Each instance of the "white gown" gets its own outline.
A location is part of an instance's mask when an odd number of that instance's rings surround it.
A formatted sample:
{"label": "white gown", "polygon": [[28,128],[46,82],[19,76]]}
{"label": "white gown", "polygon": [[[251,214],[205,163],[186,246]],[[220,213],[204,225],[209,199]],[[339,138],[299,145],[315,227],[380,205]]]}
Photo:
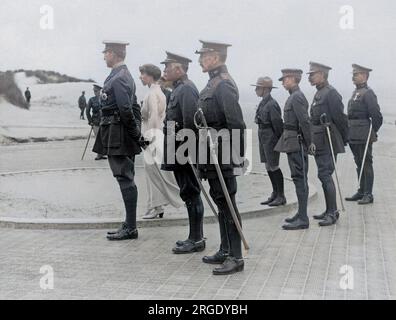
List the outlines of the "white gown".
{"label": "white gown", "polygon": [[163,171],[160,169],[162,160],[164,143],[163,123],[165,117],[166,105],[166,97],[158,84],[152,84],[147,94],[144,99],[142,109],[142,131],[145,138],[151,141],[154,137],[154,141],[144,152],[144,160],[148,198],[147,209],[150,210],[156,207],[170,205],[176,208],[184,206],[179,194],[179,188],[175,179],[173,172],[169,171]]}

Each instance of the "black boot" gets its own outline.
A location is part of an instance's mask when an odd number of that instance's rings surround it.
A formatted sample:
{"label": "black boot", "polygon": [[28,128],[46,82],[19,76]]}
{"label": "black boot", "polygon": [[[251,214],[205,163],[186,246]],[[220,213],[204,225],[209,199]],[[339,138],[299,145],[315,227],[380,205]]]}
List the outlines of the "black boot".
{"label": "black boot", "polygon": [[175,254],[184,253],[190,253],[203,251],[205,248],[205,241],[203,238],[203,219],[204,209],[202,201],[200,195],[194,199],[191,200],[186,203],[188,212],[190,229],[189,236],[186,241],[176,241],[176,247],[172,250]]}
{"label": "black boot", "polygon": [[220,250],[211,256],[204,256],[202,259],[203,262],[209,264],[222,264],[226,260],[228,256],[228,252],[225,252],[221,250]]}
{"label": "black boot", "polygon": [[299,212],[297,212],[293,217],[287,218],[285,220],[286,223],[291,223],[295,221],[299,218]]}
{"label": "black boot", "polygon": [[114,234],[109,234],[107,235],[107,239],[111,241],[120,241],[124,240],[137,239],[138,237],[138,230],[136,229],[123,229],[118,232]]}
{"label": "black boot", "polygon": [[114,233],[108,233],[107,239],[111,240],[118,240],[137,239],[138,235],[136,224],[136,208],[137,204],[138,192],[136,186],[133,186],[121,189],[123,199],[126,212],[126,219],[121,228]]}
{"label": "black boot", "polygon": [[273,171],[274,179],[276,184],[277,196],[273,201],[268,204],[268,205],[272,207],[284,205],[286,204],[286,199],[284,193],[284,178],[281,169],[279,169],[274,172]]}
{"label": "black boot", "polygon": [[188,240],[184,242],[183,243],[181,246],[177,246],[172,249],[172,252],[175,254],[188,254],[196,252],[200,252],[204,250],[206,246],[205,240],[201,239],[203,240],[198,241]]}
{"label": "black boot", "polygon": [[324,219],[322,219],[324,220],[319,222],[319,226],[330,226],[336,223],[339,218],[339,212],[337,211],[333,211],[335,212],[327,213]]}
{"label": "black boot", "polygon": [[324,195],[325,198],[326,208],[325,212],[319,215],[314,215],[313,218],[317,220],[324,220],[328,219],[327,217],[328,213],[338,212],[337,210],[336,189],[333,181],[330,175],[326,177],[321,178]]}
{"label": "black boot", "polygon": [[277,188],[276,179],[274,174],[275,173],[271,171],[267,171],[269,177],[272,185],[273,191],[271,195],[267,200],[260,203],[262,205],[267,205],[273,201],[274,201],[277,196]]}
{"label": "black boot", "polygon": [[364,195],[358,202],[359,205],[365,205],[373,203],[374,201],[373,195],[369,194],[364,194]]}
{"label": "black boot", "polygon": [[298,202],[298,211],[296,215],[292,218],[286,219],[285,221],[289,223],[281,227],[285,230],[292,230],[307,229],[309,226],[309,219],[307,213],[308,191],[308,186],[306,191],[303,185],[296,185],[296,191]]}
{"label": "black boot", "polygon": [[214,269],[213,272],[214,275],[227,275],[243,271],[244,269],[244,260],[242,259],[238,259],[234,257],[227,257],[227,258],[224,262],[220,267]]}
{"label": "black boot", "polygon": [[125,189],[121,190],[124,203],[126,211],[126,220],[125,222],[129,229],[133,230],[136,229],[136,213],[137,207],[138,191],[136,186],[132,186],[134,187],[129,187]]}
{"label": "black boot", "polygon": [[121,231],[128,228],[125,222],[123,223],[122,223],[121,227],[118,229],[114,231],[110,231],[106,233],[109,235],[113,235],[120,232]]}
{"label": "black boot", "polygon": [[357,201],[362,199],[364,195],[365,194],[363,194],[358,191],[358,192],[354,194],[354,195],[350,197],[346,197],[345,200],[348,201]]}
{"label": "black boot", "polygon": [[283,229],[286,230],[297,230],[308,229],[309,227],[309,222],[306,221],[299,218],[293,222],[282,226]]}
{"label": "black boot", "polygon": [[313,218],[316,220],[324,220],[326,218],[327,212],[326,210],[325,212],[319,215],[313,215]]}

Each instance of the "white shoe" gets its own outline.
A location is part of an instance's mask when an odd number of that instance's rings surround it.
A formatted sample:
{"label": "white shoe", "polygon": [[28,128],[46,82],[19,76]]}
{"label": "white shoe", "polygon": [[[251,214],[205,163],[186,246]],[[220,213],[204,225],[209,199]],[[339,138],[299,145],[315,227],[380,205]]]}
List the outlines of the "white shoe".
{"label": "white shoe", "polygon": [[158,207],[153,209],[152,209],[147,212],[143,217],[143,219],[150,219],[163,218],[164,213],[164,209],[163,211],[162,207]]}

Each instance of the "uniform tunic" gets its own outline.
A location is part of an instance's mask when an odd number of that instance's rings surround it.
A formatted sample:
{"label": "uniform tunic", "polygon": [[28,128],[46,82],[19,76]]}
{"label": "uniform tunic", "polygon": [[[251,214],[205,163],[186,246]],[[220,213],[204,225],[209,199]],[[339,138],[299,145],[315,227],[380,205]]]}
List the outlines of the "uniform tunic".
{"label": "uniform tunic", "polygon": [[372,131],[367,152],[360,186],[358,192],[362,194],[372,194],[374,177],[373,165],[372,144],[377,141],[377,134],[383,122],[383,117],[381,113],[377,98],[373,90],[367,86],[367,83],[357,86],[350,100],[348,106],[349,132],[349,142],[351,150],[353,154],[357,169],[356,169],[358,177],[360,173],[363,160],[365,147],[368,137],[370,125],[370,117],[372,122]]}
{"label": "uniform tunic", "polygon": [[267,163],[270,168],[274,168],[279,166],[279,152],[273,151],[283,131],[283,123],[281,110],[277,102],[273,99],[271,95],[267,93],[263,98],[258,107],[256,112],[255,123],[258,124],[258,132],[260,156],[261,163]]}

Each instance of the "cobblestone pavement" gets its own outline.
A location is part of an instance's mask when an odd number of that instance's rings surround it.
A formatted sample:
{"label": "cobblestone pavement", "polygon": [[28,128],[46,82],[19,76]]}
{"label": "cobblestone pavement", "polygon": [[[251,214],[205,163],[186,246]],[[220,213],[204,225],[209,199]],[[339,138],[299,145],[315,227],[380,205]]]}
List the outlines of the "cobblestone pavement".
{"label": "cobblestone pavement", "polygon": [[[223,277],[211,276],[212,266],[201,263],[203,254],[213,253],[217,248],[219,239],[217,225],[206,225],[207,248],[205,252],[191,255],[172,255],[171,250],[175,240],[186,238],[186,227],[165,227],[141,229],[139,240],[116,243],[106,241],[104,230],[81,230],[77,231],[0,229],[0,298],[5,299],[257,299],[396,299],[396,205],[394,201],[396,169],[384,146],[379,143],[374,147],[375,183],[375,204],[367,206],[359,206],[355,203],[346,203],[346,212],[342,213],[337,226],[320,228],[313,219],[309,230],[293,232],[282,231],[280,227],[287,213],[245,221],[244,228],[251,250],[245,254],[245,272]],[[356,175],[351,153],[340,156],[338,168],[344,196],[354,193],[356,185]],[[15,160],[6,167],[2,161],[0,171],[14,171],[19,168],[18,161],[25,163],[23,170],[40,167],[40,158],[32,154],[31,161]],[[52,267],[54,274],[54,290],[44,290],[40,288],[40,280],[44,275],[39,272],[44,265]],[[310,215],[323,211],[324,201],[320,190],[319,197],[309,208]],[[310,181],[320,189],[315,166],[311,158],[310,167]],[[69,167],[63,162],[53,164],[54,167]],[[281,168],[286,168],[285,158]]]}

